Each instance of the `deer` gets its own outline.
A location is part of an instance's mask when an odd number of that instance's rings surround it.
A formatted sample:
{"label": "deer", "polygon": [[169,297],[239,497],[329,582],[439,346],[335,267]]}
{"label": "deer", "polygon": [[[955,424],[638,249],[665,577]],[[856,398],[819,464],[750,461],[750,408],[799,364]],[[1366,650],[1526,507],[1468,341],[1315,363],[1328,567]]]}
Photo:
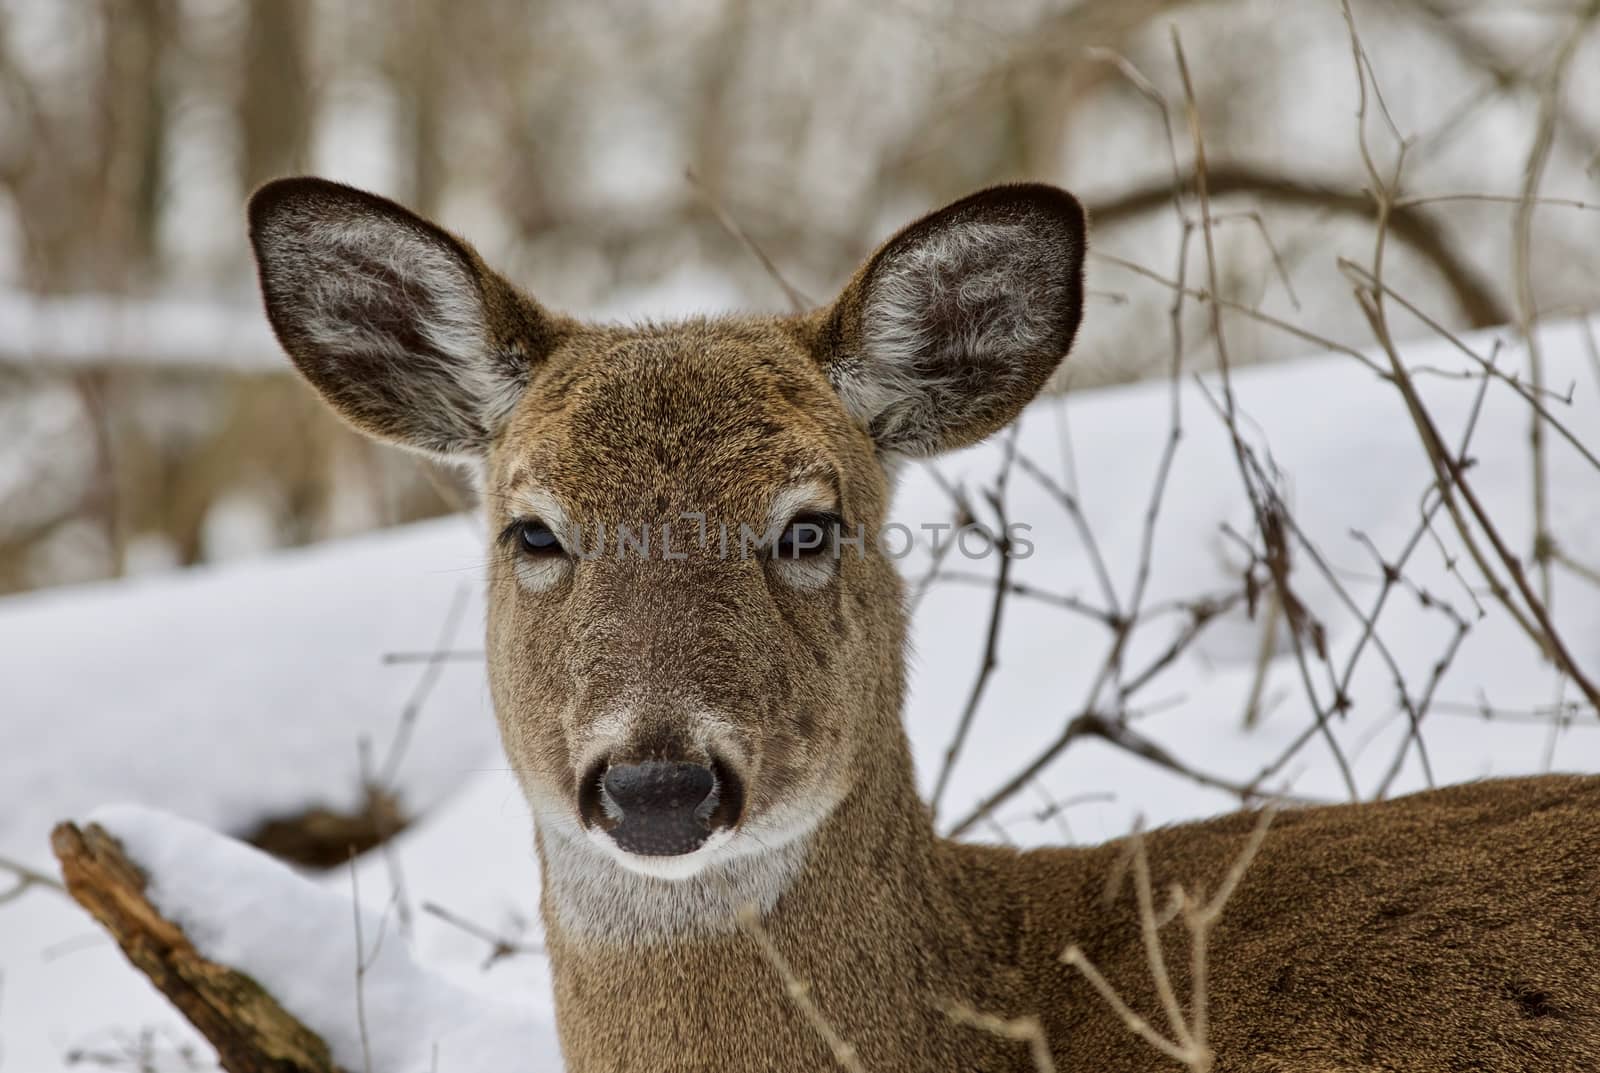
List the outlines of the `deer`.
{"label": "deer", "polygon": [[[467,242],[387,199],[317,178],[284,178],[254,193],[247,216],[267,316],[298,373],[348,422],[375,439],[469,466],[476,475],[488,524],[486,664],[499,735],[532,816],[559,1038],[571,1071],[1020,1071],[1044,1068],[1120,1073],[1174,1068],[1322,1072],[1600,1069],[1600,777],[1554,775],[1477,781],[1380,802],[1282,809],[1263,830],[1255,810],[1147,832],[1137,839],[1150,890],[1214,890],[1238,880],[1211,932],[1207,964],[1193,963],[1182,925],[1140,910],[1139,883],[1124,880],[1132,842],[1022,850],[942,839],[919,793],[903,718],[908,614],[900,574],[869,534],[884,523],[901,467],[993,436],[1041,392],[1071,348],[1082,315],[1088,220],[1072,194],[1034,182],[989,187],[915,221],[877,247],[832,303],[801,314],[709,316],[648,325],[588,324],[544,307],[487,266]],[[1129,1024],[1195,1016],[1194,984],[1203,981],[1207,1023],[1186,1057],[1161,1052]],[[688,517],[685,530],[760,534],[744,548],[684,531],[647,554],[620,554],[596,533],[647,529]],[[1120,1010],[1066,953],[1070,948],[1124,1004]],[[993,1024],[1033,1025],[1035,1046]]]}

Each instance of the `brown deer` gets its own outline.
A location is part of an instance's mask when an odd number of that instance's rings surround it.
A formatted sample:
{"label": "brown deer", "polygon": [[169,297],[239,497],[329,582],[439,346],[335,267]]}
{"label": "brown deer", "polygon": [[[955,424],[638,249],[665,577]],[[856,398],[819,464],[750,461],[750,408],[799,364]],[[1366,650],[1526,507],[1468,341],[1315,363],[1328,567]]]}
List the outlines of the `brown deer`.
{"label": "brown deer", "polygon": [[[1192,1069],[1324,1072],[1600,1069],[1600,778],[1552,777],[1480,782],[1378,804],[1285,811],[1274,819],[1210,935],[1201,1026],[1185,927],[1140,911],[1139,883],[1109,881],[1129,860],[1129,844],[1022,852],[942,840],[917,792],[901,714],[906,634],[902,579],[869,535],[885,522],[896,463],[975,443],[1015,418],[1066,355],[1080,320],[1086,216],[1067,192],[1037,184],[986,189],[916,222],[881,246],[830,305],[805,315],[714,318],[634,327],[587,325],[543,308],[486,267],[467,244],[389,201],[322,180],[288,179],[265,186],[250,203],[250,227],[270,322],[301,374],[347,419],[376,438],[478,466],[495,546],[489,568],[488,669],[503,742],[534,816],[560,1036],[572,1071],[785,1071],[856,1067],[882,1072],[1033,1070],[1038,1048],[975,1024],[971,1013],[1037,1021],[1057,1069],[1103,1073],[1177,1068],[1174,1057],[1138,1036],[1064,952],[1071,945],[1157,1030],[1187,1018]],[[1241,814],[1146,835],[1151,890],[1216,891],[1256,832],[1257,817]],[[1162,951],[1172,986],[1157,988],[1153,952]]]}

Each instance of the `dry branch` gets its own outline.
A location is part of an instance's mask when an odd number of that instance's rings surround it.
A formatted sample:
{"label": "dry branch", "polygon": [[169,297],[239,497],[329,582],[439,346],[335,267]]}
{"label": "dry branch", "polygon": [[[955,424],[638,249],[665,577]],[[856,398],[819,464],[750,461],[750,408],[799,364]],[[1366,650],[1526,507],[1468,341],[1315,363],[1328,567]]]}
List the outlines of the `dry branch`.
{"label": "dry branch", "polygon": [[[1568,69],[1592,20],[1600,13],[1600,4],[1592,3],[1586,16],[1567,33],[1541,90],[1538,122],[1525,167],[1523,184],[1513,226],[1513,272],[1516,288],[1517,329],[1524,341],[1535,395],[1543,391],[1545,380],[1543,353],[1537,333],[1539,314],[1533,275],[1532,226],[1540,188],[1553,147],[1562,93]],[[1534,564],[1539,576],[1539,598],[1547,607],[1552,601],[1551,563],[1554,547],[1549,518],[1548,480],[1543,415],[1535,411],[1529,424],[1532,467]]]}
{"label": "dry branch", "polygon": [[763,957],[779,976],[786,994],[797,1010],[826,1045],[835,1063],[846,1073],[867,1073],[853,1044],[843,1038],[815,1004],[810,983],[798,977],[791,966],[763,927],[753,907],[745,906],[738,911],[736,919],[741,928],[757,946]]}
{"label": "dry branch", "polygon": [[[490,949],[481,967],[484,972],[503,959],[527,955],[542,956],[547,952],[541,944],[525,942],[516,937],[492,930],[465,918],[436,903],[424,901],[421,906],[422,911],[488,944]],[[515,924],[515,930],[519,932],[526,926],[520,919]]]}
{"label": "dry branch", "polygon": [[1069,720],[1062,733],[1017,773],[984,798],[946,833],[948,837],[959,838],[1029,784],[1072,743],[1082,739],[1092,738],[1115,747],[1195,783],[1235,795],[1244,806],[1261,803],[1324,804],[1328,802],[1286,792],[1275,792],[1260,788],[1271,772],[1264,772],[1246,785],[1192,767],[1154,741],[1120,722],[1094,711],[1086,711]]}
{"label": "dry branch", "polygon": [[1018,458],[1015,447],[1017,426],[1013,426],[1012,434],[1006,440],[1005,458],[993,489],[985,493],[997,520],[996,528],[989,536],[990,546],[999,557],[982,660],[940,769],[930,801],[930,809],[935,816],[988,684],[998,664],[999,639],[1007,598],[1010,593],[1010,573],[1013,559],[1008,517],[1005,506],[1005,494],[1012,466]]}
{"label": "dry branch", "polygon": [[1056,1066],[1051,1056],[1049,1044],[1037,1017],[1027,1016],[1008,1019],[980,1011],[966,1004],[949,1001],[937,1003],[938,1007],[951,1021],[1009,1041],[1026,1044],[1036,1073],[1056,1073]]}
{"label": "dry branch", "polygon": [[340,1073],[324,1041],[280,1006],[260,985],[244,974],[206,959],[177,925],[164,917],[145,895],[146,878],[128,858],[117,841],[96,824],[83,829],[66,822],[55,829],[51,839],[69,893],[112,935],[132,964],[149,978],[217,1050],[218,1060],[228,1073]]}
{"label": "dry branch", "polygon": [[[1435,472],[1438,488],[1466,546],[1473,551],[1493,593],[1551,659],[1582,691],[1590,704],[1600,708],[1600,689],[1580,668],[1529,581],[1519,559],[1510,550],[1494,522],[1465,477],[1465,466],[1450,455],[1430,414],[1415,389],[1409,372],[1400,360],[1381,313],[1369,292],[1357,291],[1357,298],[1379,341],[1390,359],[1395,383],[1400,390]],[[1480,552],[1457,500],[1458,496],[1490,545],[1525,604],[1520,610],[1514,602],[1513,592],[1505,586]]]}
{"label": "dry branch", "polygon": [[692,169],[685,173],[685,178],[704,198],[721,226],[745,248],[759,263],[773,281],[783,292],[794,313],[803,314],[815,304],[788,281],[776,264],[754,240]]}
{"label": "dry branch", "polygon": [[[1142,833],[1136,832],[1130,842],[1128,855],[1114,867],[1106,891],[1110,897],[1128,864],[1132,866],[1141,935],[1152,980],[1173,1031],[1173,1039],[1166,1038],[1147,1019],[1134,1010],[1076,944],[1068,946],[1059,959],[1080,972],[1130,1032],[1167,1057],[1187,1067],[1191,1073],[1212,1073],[1215,1057],[1209,1045],[1210,1003],[1208,988],[1210,935],[1247,870],[1259,852],[1276,811],[1271,807],[1263,810],[1254,831],[1234,860],[1215,894],[1207,901],[1202,890],[1189,891],[1176,884],[1171,887],[1169,907],[1157,914],[1147,853]],[[1190,938],[1190,987],[1188,1020],[1170,977],[1158,932],[1165,922],[1181,917]]]}
{"label": "dry branch", "polygon": [[[1513,315],[1492,284],[1453,248],[1445,230],[1415,203],[1391,205],[1388,226],[1393,235],[1434,266],[1458,303],[1469,324],[1476,329],[1509,323]],[[1240,165],[1207,166],[1206,181],[1211,198],[1246,195],[1302,208],[1373,220],[1378,211],[1371,196],[1363,191],[1342,190],[1287,175]],[[1090,206],[1091,217],[1098,226],[1135,218],[1171,205],[1172,186],[1165,179]],[[1198,178],[1193,172],[1182,177],[1184,189],[1193,189]]]}
{"label": "dry branch", "polygon": [[64,894],[64,888],[60,882],[52,877],[6,858],[0,858],[0,872],[9,872],[14,880],[12,885],[0,891],[0,906],[15,900],[34,887],[55,890]]}

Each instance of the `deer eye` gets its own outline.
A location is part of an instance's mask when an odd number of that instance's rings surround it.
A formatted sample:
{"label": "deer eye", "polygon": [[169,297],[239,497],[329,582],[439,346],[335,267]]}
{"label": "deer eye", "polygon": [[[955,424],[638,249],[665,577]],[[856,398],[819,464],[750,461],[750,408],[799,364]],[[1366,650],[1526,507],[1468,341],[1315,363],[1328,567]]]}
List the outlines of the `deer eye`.
{"label": "deer eye", "polygon": [[805,512],[794,516],[776,542],[773,551],[774,557],[780,559],[799,559],[819,557],[832,551],[842,520],[838,515],[824,512]]}
{"label": "deer eye", "polygon": [[531,557],[545,557],[565,554],[565,549],[551,529],[543,523],[534,518],[513,523],[508,534],[514,541],[514,546],[524,554]]}

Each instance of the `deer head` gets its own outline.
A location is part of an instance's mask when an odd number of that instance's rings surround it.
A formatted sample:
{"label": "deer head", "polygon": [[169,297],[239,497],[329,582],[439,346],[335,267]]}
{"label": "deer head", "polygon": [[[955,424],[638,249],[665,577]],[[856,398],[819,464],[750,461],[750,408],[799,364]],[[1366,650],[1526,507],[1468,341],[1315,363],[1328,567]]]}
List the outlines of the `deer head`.
{"label": "deer head", "polygon": [[264,186],[250,203],[250,228],[271,325],[301,373],[347,420],[376,438],[478,467],[493,546],[488,573],[488,668],[499,728],[547,849],[558,843],[602,874],[680,880],[714,866],[752,866],[805,840],[852,788],[874,780],[873,743],[897,733],[904,633],[900,579],[875,537],[887,518],[894,465],[973,443],[1002,427],[1037,393],[1068,351],[1080,318],[1085,215],[1070,194],[1044,185],[1001,186],[972,195],[903,229],[873,254],[831,305],[805,315],[702,319],[657,326],[587,325],[546,310],[486,267],[467,244],[389,201],[323,180],[287,179]]}

